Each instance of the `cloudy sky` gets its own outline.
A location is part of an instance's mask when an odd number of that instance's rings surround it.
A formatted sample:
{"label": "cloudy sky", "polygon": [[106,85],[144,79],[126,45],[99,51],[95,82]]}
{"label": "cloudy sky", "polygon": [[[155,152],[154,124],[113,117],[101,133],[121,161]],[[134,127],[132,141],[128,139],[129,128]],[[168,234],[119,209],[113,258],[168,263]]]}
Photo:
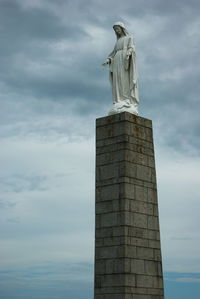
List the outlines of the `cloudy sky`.
{"label": "cloudy sky", "polygon": [[200,144],[200,95],[200,20],[199,16],[200,4],[198,0],[123,0],[0,0],[0,166],[0,298],[5,299],[25,298],[50,299],[93,299],[94,221],[94,203],[95,119],[106,115],[111,106],[111,91],[106,70],[102,68],[101,64],[112,49],[116,39],[111,26],[116,21],[123,21],[135,38],[140,82],[140,115],[153,120],[159,199],[163,262],[165,278],[166,299],[198,299],[200,292],[200,224],[199,217],[200,203],[199,178],[200,160],[199,152]]}

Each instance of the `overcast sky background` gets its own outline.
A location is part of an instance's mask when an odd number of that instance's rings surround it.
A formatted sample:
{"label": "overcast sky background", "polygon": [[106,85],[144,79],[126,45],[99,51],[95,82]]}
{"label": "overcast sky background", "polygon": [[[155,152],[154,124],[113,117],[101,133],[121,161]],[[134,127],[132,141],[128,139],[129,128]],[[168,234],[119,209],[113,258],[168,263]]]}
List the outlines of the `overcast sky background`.
{"label": "overcast sky background", "polygon": [[93,0],[0,0],[0,179],[0,299],[26,298],[49,299],[93,299],[94,219],[95,119],[106,115],[111,106],[111,90],[108,79],[108,72],[100,66],[114,46],[115,38],[112,26],[115,21],[123,21],[135,39],[139,73],[140,115],[153,120],[159,201],[163,262],[165,277],[166,299],[198,299],[200,292],[200,223],[199,219],[200,203],[200,179],[199,175],[200,163],[200,119],[199,115],[200,107],[200,2],[196,0],[123,0]]}

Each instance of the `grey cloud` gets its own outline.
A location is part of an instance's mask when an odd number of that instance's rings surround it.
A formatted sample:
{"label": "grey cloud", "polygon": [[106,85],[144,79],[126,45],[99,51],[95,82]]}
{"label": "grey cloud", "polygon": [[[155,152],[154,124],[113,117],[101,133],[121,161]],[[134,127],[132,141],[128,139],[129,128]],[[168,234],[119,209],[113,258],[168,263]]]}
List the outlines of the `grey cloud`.
{"label": "grey cloud", "polygon": [[41,42],[47,41],[49,42],[61,39],[62,38],[78,38],[85,34],[87,34],[80,28],[82,27],[73,23],[69,23],[67,27],[62,23],[58,16],[49,10],[48,6],[40,7],[33,7],[29,9],[25,9],[19,5],[18,1],[4,1],[0,3],[1,7],[1,11],[0,13],[1,19],[1,25],[2,29],[4,41],[8,41],[10,44],[10,49],[12,44],[12,40],[15,40],[13,45],[15,49],[15,44],[18,40],[20,46],[26,46],[26,42],[34,41]]}
{"label": "grey cloud", "polygon": [[177,278],[175,281],[182,283],[198,283],[199,285],[200,281],[200,277],[197,278],[193,277],[179,277],[181,278]]}
{"label": "grey cloud", "polygon": [[57,280],[56,278],[57,276],[64,280],[68,277],[68,280],[76,279],[83,280],[90,280],[93,272],[93,264],[86,262],[77,262],[75,263],[67,261],[60,262],[50,261],[43,261],[43,263],[36,265],[31,265],[21,268],[17,267],[17,269],[14,267],[10,269],[4,269],[6,270],[1,269],[0,274],[1,276],[5,275],[5,277],[9,275],[13,277],[13,279],[36,279],[37,281],[41,280],[45,280],[48,276],[53,278]]}
{"label": "grey cloud", "polygon": [[183,241],[188,240],[192,240],[192,238],[187,236],[186,237],[182,236],[184,237],[171,237],[172,240],[182,241],[183,239]]}
{"label": "grey cloud", "polygon": [[188,283],[199,283],[200,281],[200,273],[185,273],[167,272],[165,278],[166,280],[171,281],[175,281],[185,283],[183,282]]}
{"label": "grey cloud", "polygon": [[13,217],[11,218],[7,218],[6,221],[12,223],[16,224],[20,223],[20,217]]}
{"label": "grey cloud", "polygon": [[15,207],[17,203],[6,199],[0,198],[0,209],[6,209],[10,208]]}
{"label": "grey cloud", "polygon": [[18,193],[24,191],[31,191],[38,190],[43,191],[47,189],[46,185],[47,177],[43,176],[35,175],[37,176],[30,176],[18,174],[13,176],[5,177],[0,178],[0,184],[2,192],[14,192]]}
{"label": "grey cloud", "polygon": [[149,15],[153,15],[157,16],[158,15],[165,16],[172,15],[176,15],[180,13],[187,13],[191,11],[195,12],[195,10],[199,8],[199,3],[197,0],[193,0],[189,2],[186,0],[183,1],[181,0],[172,1],[174,0],[167,1],[161,0],[152,0],[148,1],[144,0],[138,0],[134,1],[134,3],[131,1],[125,1],[126,5],[121,1],[117,3],[113,0],[110,1],[106,3],[103,3],[99,0],[95,2],[94,8],[97,3],[99,9],[105,10],[107,6],[108,7],[113,9],[113,11],[109,10],[108,14],[112,15],[113,12],[119,15],[123,15],[125,13],[132,16],[133,18],[138,16],[139,17]]}
{"label": "grey cloud", "polygon": [[[59,98],[60,95],[66,94],[68,89],[64,85],[64,80],[67,81],[67,78],[63,79],[62,80],[63,74],[61,64],[58,77],[53,74],[56,70],[58,61],[53,63],[51,55],[52,48],[55,42],[60,42],[64,41],[70,43],[72,38],[75,39],[80,39],[88,35],[82,30],[82,26],[71,23],[67,24],[67,26],[63,25],[60,19],[45,7],[44,8],[22,9],[17,2],[8,1],[8,2],[1,2],[1,25],[3,34],[0,37],[3,48],[1,53],[3,60],[2,60],[0,77],[2,82],[17,92],[22,92],[35,94],[37,96],[47,95],[51,97],[57,96]],[[38,74],[33,74],[31,69],[36,67],[38,68]],[[51,70],[47,69],[43,70],[45,65],[51,65]],[[46,78],[44,71],[48,72]],[[66,74],[70,70],[64,70]],[[52,78],[48,76],[52,73]],[[43,76],[39,75],[43,72]],[[69,55],[66,51],[66,56]],[[59,56],[59,51],[57,55]]]}
{"label": "grey cloud", "polygon": [[9,298],[9,299],[20,298],[26,298],[28,297],[40,299],[46,298],[51,299],[58,298],[62,299],[66,298],[66,293],[69,298],[86,299],[92,297],[93,287],[93,265],[88,263],[76,263],[76,264],[64,262],[60,263],[58,262],[50,262],[34,266],[5,270],[0,272],[0,294],[2,299]]}

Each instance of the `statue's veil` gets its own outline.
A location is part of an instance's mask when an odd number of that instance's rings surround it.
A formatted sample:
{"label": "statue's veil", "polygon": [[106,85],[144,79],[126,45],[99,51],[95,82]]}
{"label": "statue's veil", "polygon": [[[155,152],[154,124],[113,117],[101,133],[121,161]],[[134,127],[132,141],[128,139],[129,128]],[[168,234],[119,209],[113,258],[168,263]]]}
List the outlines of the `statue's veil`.
{"label": "statue's veil", "polygon": [[115,22],[113,26],[114,29],[114,26],[120,26],[122,29],[125,36],[128,36],[129,34],[124,24],[125,23],[119,22]]}

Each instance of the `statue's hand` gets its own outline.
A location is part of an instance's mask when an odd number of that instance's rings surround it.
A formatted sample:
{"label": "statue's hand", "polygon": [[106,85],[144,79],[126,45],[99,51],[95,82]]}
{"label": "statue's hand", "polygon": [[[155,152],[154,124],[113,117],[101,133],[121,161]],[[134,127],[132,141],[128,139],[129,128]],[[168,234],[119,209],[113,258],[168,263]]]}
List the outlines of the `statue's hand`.
{"label": "statue's hand", "polygon": [[102,66],[106,66],[110,64],[110,59],[108,58],[102,65]]}
{"label": "statue's hand", "polygon": [[126,58],[128,61],[132,53],[132,49],[129,49],[127,52]]}

